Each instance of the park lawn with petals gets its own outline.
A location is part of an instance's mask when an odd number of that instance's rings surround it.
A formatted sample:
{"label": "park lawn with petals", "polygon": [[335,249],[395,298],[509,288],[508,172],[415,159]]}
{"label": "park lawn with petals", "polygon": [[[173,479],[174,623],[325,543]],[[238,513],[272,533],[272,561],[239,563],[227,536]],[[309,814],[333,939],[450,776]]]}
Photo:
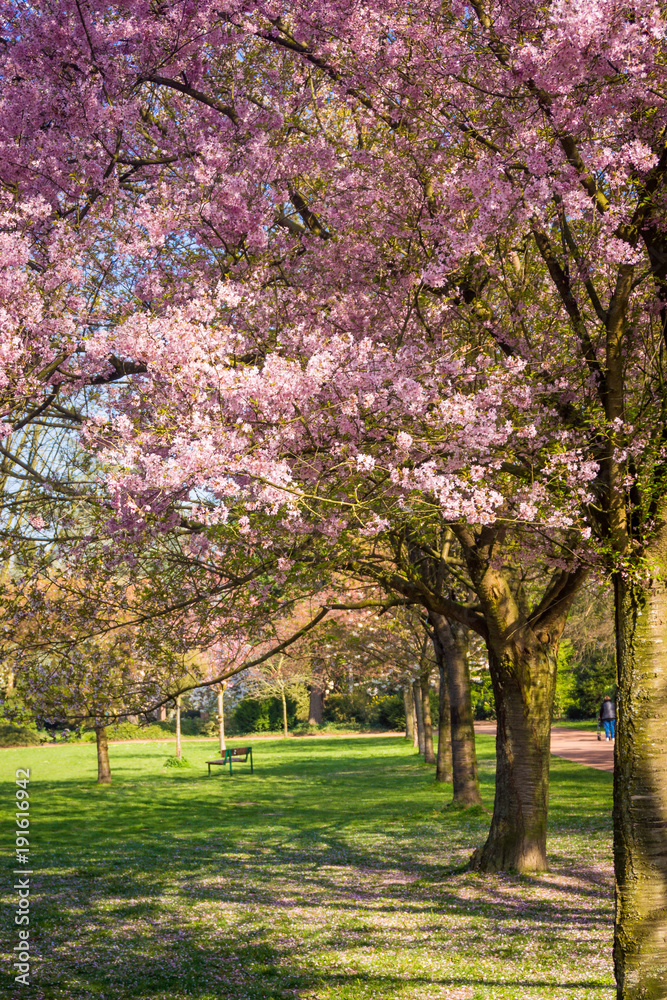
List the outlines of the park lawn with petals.
{"label": "park lawn with petals", "polygon": [[[171,746],[159,743],[112,745],[113,786],[97,787],[95,746],[51,746],[0,751],[3,813],[1,832],[3,993],[9,997],[62,1000],[282,1000],[299,997],[321,1000],[557,1000],[612,1000],[611,775],[552,757],[550,872],[536,877],[477,875],[464,870],[470,851],[484,839],[490,816],[443,809],[452,787],[435,785],[432,772],[402,738],[257,740],[254,776],[242,764],[232,778],[220,768],[209,779],[204,761],[215,755],[213,742],[187,742],[188,770],[162,767]],[[8,969],[16,932],[13,922],[14,775],[17,767],[31,768],[31,945],[34,955],[31,987],[15,987]],[[490,809],[493,797],[494,739],[478,737],[484,799]]]}

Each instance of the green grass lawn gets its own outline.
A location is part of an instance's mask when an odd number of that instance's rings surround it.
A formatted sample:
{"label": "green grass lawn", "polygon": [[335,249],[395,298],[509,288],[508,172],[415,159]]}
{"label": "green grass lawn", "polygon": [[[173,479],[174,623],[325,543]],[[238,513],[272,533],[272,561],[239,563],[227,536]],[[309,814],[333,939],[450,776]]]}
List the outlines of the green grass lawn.
{"label": "green grass lawn", "polygon": [[560,729],[564,729],[584,731],[596,731],[598,724],[596,719],[576,720],[556,719],[553,724],[553,728]]}
{"label": "green grass lawn", "polygon": [[[2,802],[3,917],[0,935],[5,969],[17,935],[13,922],[14,775],[16,767],[30,767],[33,985],[16,989],[6,970],[0,982],[7,997],[115,1000],[276,1000],[301,996],[321,1000],[492,1000],[561,1000],[612,1000],[611,775],[553,758],[549,873],[538,877],[472,875],[463,868],[473,848],[483,840],[490,817],[443,810],[452,788],[435,785],[432,774],[403,739],[372,737],[255,742],[255,775],[241,764],[232,779],[219,768],[209,780],[204,763],[216,744],[188,742],[185,752],[193,769],[163,769],[162,764],[172,746],[157,743],[112,745],[113,786],[97,787],[95,746],[55,746],[0,751]],[[478,738],[485,801],[491,806],[493,793],[493,738]]]}

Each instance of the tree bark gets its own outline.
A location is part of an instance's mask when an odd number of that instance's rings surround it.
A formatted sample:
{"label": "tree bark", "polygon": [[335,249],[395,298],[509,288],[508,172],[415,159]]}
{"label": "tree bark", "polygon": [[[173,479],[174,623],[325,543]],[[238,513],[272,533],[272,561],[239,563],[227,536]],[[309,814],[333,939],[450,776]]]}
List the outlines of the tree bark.
{"label": "tree bark", "polygon": [[529,872],[543,871],[547,867],[546,844],[550,755],[550,729],[556,678],[557,646],[543,645],[527,627],[516,631],[499,656],[492,647],[488,652],[497,710],[496,764],[496,780],[493,818],[486,843],[472,855],[471,867],[486,872],[508,871]]}
{"label": "tree bark", "polygon": [[454,625],[441,615],[430,613],[430,618],[435,634],[435,647],[440,669],[446,676],[450,702],[453,785],[453,802],[465,808],[482,805],[477,764],[468,659],[468,647],[467,632],[462,626]]}
{"label": "tree bark", "polygon": [[649,558],[653,577],[646,586],[626,582],[619,576],[615,582],[617,638],[618,688],[614,783],[614,851],[617,892],[614,956],[618,1000],[663,1000],[667,995],[667,647],[667,538],[661,538]]}
{"label": "tree bark", "polygon": [[220,749],[221,756],[224,756],[226,748],[224,721],[224,706],[223,702],[224,692],[226,686],[226,682],[222,682],[217,689],[217,703],[218,725],[218,729]]}
{"label": "tree bark", "polygon": [[452,737],[450,700],[447,679],[443,659],[439,658],[438,666],[439,672],[439,709],[438,732],[438,748],[436,766],[436,782],[450,783],[453,779],[452,766]]}
{"label": "tree bark", "polygon": [[[667,726],[667,654],[665,650],[665,630],[667,623],[667,531],[664,500],[656,512],[657,535],[643,553],[642,565],[635,554],[631,533],[650,508],[647,502],[663,495],[664,459],[654,469],[650,487],[637,485],[643,504],[632,499],[633,511],[628,507],[627,464],[617,453],[624,447],[625,391],[636,374],[627,361],[629,327],[625,318],[633,284],[634,266],[622,263],[618,268],[615,288],[607,312],[606,357],[603,400],[608,427],[607,452],[602,469],[606,480],[603,501],[608,541],[617,557],[631,565],[638,578],[625,580],[618,569],[614,578],[618,692],[614,779],[614,852],[616,883],[616,915],[614,939],[614,960],[618,1000],[663,1000],[667,995]],[[664,262],[665,235],[655,240],[654,224],[644,225],[660,302],[663,340],[667,301]]]}
{"label": "tree bark", "polygon": [[283,737],[286,738],[288,737],[288,725],[287,710],[285,690],[283,685],[280,690],[281,690],[282,711],[283,717]]}
{"label": "tree bark", "polygon": [[415,708],[417,736],[417,745],[419,754],[424,755],[425,751],[424,730],[420,680],[415,680],[412,685],[414,706]]}
{"label": "tree bark", "polygon": [[322,683],[318,681],[314,681],[311,686],[310,694],[309,717],[309,725],[321,725],[323,720],[323,705],[324,687]]}
{"label": "tree bark", "polygon": [[422,672],[419,683],[421,696],[424,737],[424,758],[426,763],[431,764],[436,764],[433,737],[433,731],[430,700],[430,670],[426,670]]}
{"label": "tree bark", "polygon": [[176,757],[180,760],[182,755],[181,742],[181,698],[179,695],[176,699]]}
{"label": "tree bark", "polygon": [[410,685],[406,684],[402,689],[403,695],[406,724],[406,730],[405,739],[412,742],[414,738],[414,707],[412,689]]}
{"label": "tree bark", "polygon": [[414,694],[414,686],[411,684],[411,700],[412,708],[413,730],[413,747],[419,751],[419,727],[417,711],[417,705]]}
{"label": "tree bark", "polygon": [[558,647],[571,605],[588,572],[584,565],[571,570],[558,570],[553,573],[538,603],[530,609],[522,585],[518,586],[510,564],[508,570],[501,568],[498,561],[505,529],[497,526],[484,526],[476,533],[466,526],[458,525],[452,527],[458,539],[482,612],[497,714],[495,810],[486,843],[473,854],[470,866],[486,872],[506,871],[533,872],[545,870],[550,754],[550,735],[556,680]]}
{"label": "tree bark", "polygon": [[96,725],[95,728],[97,749],[98,771],[98,776],[97,783],[104,784],[111,784],[111,775],[109,759],[107,733],[105,725]]}

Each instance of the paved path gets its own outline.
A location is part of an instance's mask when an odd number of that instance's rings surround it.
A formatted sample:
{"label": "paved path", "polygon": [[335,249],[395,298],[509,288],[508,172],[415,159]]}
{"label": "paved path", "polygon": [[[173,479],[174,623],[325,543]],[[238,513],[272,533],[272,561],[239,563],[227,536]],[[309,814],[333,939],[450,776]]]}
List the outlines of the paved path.
{"label": "paved path", "polygon": [[[551,732],[551,754],[585,765],[610,772],[614,770],[614,744],[603,739],[599,742],[595,732],[554,727]],[[475,732],[486,735],[496,735],[496,723],[475,723]]]}

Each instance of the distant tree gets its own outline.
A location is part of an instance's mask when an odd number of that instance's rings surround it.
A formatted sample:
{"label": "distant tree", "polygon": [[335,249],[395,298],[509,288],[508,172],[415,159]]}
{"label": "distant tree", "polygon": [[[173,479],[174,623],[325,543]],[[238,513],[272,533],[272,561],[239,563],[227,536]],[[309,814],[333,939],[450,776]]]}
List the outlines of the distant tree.
{"label": "distant tree", "polygon": [[281,702],[283,738],[288,738],[288,713],[287,698],[291,690],[304,684],[307,679],[298,660],[294,660],[285,654],[281,654],[249,672],[244,681],[246,694],[259,698],[275,697]]}

